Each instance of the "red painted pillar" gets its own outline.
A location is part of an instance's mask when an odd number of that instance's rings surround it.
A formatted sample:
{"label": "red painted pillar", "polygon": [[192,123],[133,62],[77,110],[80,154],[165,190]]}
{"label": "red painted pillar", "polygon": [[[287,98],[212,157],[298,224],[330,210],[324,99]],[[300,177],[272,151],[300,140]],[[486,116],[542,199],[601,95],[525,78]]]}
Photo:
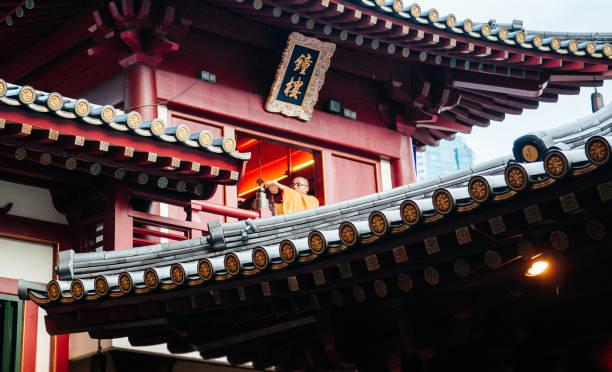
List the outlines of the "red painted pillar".
{"label": "red painted pillar", "polygon": [[124,108],[125,112],[133,110],[139,112],[142,116],[144,121],[151,120],[157,117],[157,92],[155,74],[155,67],[162,59],[150,57],[141,52],[137,52],[119,62],[124,69]]}
{"label": "red painted pillar", "polygon": [[322,150],[322,151],[314,153],[315,167],[315,189],[317,198],[319,199],[320,205],[330,204],[337,201],[337,197],[335,187],[333,167],[333,160],[331,151],[327,150]]}
{"label": "red painted pillar", "polygon": [[[217,190],[224,190],[224,205],[232,207],[237,207],[237,186],[223,186]],[[227,125],[223,127],[223,135],[229,137],[235,138],[235,132],[234,128]],[[238,220],[230,217],[226,217],[226,222],[233,222]]]}
{"label": "red painted pillar", "polygon": [[104,241],[104,250],[117,250],[133,248],[133,220],[128,214],[129,210],[128,195],[128,190],[127,185],[123,182],[114,182],[110,181],[107,188],[106,199],[106,209],[104,221],[103,239]]}
{"label": "red painted pillar", "polygon": [[69,335],[59,335],[51,337],[51,351],[52,355],[51,366],[52,371],[59,372],[69,372]]}
{"label": "red painted pillar", "polygon": [[33,301],[24,301],[24,307],[22,351],[22,362],[21,371],[26,372],[36,372],[36,356],[37,340],[38,318],[38,307]]}
{"label": "red painted pillar", "polygon": [[393,183],[393,187],[414,183],[416,180],[415,161],[411,137],[401,134],[400,150],[400,156],[401,157],[391,162]]}

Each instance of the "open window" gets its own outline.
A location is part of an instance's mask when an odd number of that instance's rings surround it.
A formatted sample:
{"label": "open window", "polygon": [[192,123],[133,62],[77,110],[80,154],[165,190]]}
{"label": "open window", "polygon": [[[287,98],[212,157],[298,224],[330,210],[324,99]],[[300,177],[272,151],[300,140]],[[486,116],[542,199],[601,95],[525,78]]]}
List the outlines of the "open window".
{"label": "open window", "polygon": [[276,142],[243,134],[236,134],[237,150],[241,152],[251,152],[251,159],[247,163],[245,172],[238,186],[239,207],[246,209],[251,208],[258,186],[257,180],[261,178],[264,182],[273,180],[288,186],[294,177],[303,177],[308,180],[311,188],[309,194],[316,196],[315,187],[315,176],[314,157],[310,150]]}

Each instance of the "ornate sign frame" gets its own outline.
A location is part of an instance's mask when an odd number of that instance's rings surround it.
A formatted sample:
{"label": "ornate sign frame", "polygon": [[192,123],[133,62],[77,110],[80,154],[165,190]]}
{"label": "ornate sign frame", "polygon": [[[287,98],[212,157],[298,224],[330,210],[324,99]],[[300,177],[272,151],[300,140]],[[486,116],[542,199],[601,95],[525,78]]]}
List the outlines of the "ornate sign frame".
{"label": "ornate sign frame", "polygon": [[[264,108],[270,112],[280,113],[289,117],[296,117],[304,121],[311,119],[318,96],[319,91],[324,83],[325,75],[330,65],[330,61],[336,47],[334,43],[324,42],[314,38],[310,38],[294,31],[290,35],[267,100]],[[311,59],[311,55],[316,55],[315,59]],[[302,78],[307,79],[302,82]]]}

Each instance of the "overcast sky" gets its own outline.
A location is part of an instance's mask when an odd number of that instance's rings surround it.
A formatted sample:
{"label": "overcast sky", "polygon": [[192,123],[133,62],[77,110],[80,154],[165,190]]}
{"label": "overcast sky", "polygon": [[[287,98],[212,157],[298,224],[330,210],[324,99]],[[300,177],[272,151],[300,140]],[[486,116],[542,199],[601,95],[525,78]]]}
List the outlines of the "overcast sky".
{"label": "overcast sky", "polygon": [[[521,19],[526,30],[579,32],[612,32],[612,0],[584,0],[579,2],[564,0],[549,1],[527,0],[500,1],[482,0],[465,0],[460,2],[448,0],[417,1],[423,10],[436,8],[441,16],[452,12],[459,20],[469,18],[476,22],[485,22],[493,18],[499,23],[509,23],[514,19]],[[557,103],[540,103],[538,110],[524,110],[521,115],[506,115],[506,119],[502,122],[491,121],[491,125],[486,128],[475,127],[470,134],[465,136],[466,142],[475,152],[476,162],[488,160],[511,152],[513,140],[519,136],[532,131],[556,126],[573,121],[591,113],[590,98],[593,88],[581,88],[580,95],[560,95]],[[603,94],[605,103],[612,101],[612,79],[597,90]]]}

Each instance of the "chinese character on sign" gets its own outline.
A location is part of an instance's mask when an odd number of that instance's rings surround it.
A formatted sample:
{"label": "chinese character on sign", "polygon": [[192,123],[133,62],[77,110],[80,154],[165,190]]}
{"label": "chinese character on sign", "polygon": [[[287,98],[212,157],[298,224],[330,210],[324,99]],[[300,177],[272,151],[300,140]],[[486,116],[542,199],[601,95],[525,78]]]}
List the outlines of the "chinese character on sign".
{"label": "chinese character on sign", "polygon": [[302,54],[294,61],[295,65],[295,67],[293,71],[297,71],[300,70],[299,74],[301,75],[305,75],[306,74],[306,70],[309,68],[312,63],[312,58],[310,53],[309,52],[306,56]]}
{"label": "chinese character on sign", "polygon": [[298,99],[298,95],[301,94],[300,90],[303,84],[303,82],[299,76],[298,79],[294,81],[293,77],[291,77],[290,81],[286,83],[284,92],[283,92],[285,95],[294,99]]}
{"label": "chinese character on sign", "polygon": [[265,104],[265,109],[269,112],[277,112],[289,117],[295,117],[301,120],[308,121],[312,117],[319,92],[324,82],[325,74],[329,67],[331,58],[335,50],[335,44],[320,41],[314,38],[310,38],[296,32],[292,32],[289,37],[281,62],[277,70],[275,79]]}

